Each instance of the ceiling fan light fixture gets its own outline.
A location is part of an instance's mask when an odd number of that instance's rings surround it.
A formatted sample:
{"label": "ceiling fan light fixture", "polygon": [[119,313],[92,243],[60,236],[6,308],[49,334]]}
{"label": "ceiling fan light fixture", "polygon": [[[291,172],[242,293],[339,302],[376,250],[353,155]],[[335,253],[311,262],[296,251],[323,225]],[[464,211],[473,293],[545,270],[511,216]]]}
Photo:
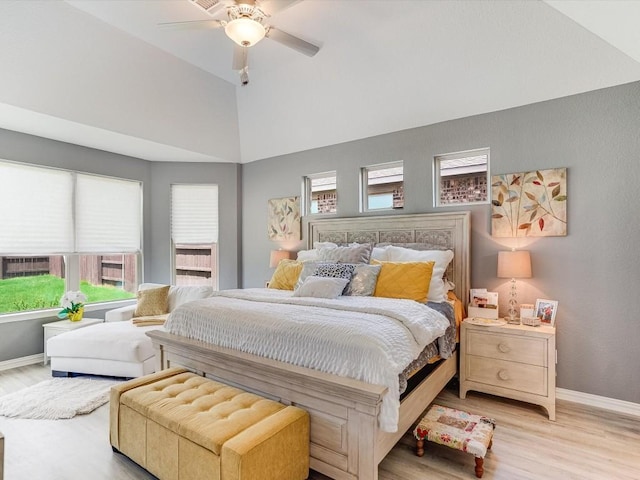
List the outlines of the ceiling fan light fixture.
{"label": "ceiling fan light fixture", "polygon": [[225,32],[227,36],[240,46],[247,47],[254,45],[264,38],[266,31],[265,27],[259,22],[247,17],[241,17],[229,21],[225,26]]}

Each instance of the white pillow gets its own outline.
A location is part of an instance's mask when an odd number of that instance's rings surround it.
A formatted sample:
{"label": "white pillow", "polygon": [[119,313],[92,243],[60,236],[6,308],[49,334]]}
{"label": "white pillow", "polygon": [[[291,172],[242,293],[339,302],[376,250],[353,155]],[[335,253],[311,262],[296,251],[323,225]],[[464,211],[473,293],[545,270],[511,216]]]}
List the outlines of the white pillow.
{"label": "white pillow", "polygon": [[300,262],[314,262],[318,261],[318,250],[316,249],[313,249],[309,250],[301,250],[297,252],[297,255],[296,260]]}
{"label": "white pillow", "polygon": [[293,296],[296,297],[304,297],[327,298],[334,299],[340,296],[345,288],[349,281],[348,279],[327,277],[309,276],[304,281],[299,288],[295,289]]}
{"label": "white pillow", "polygon": [[387,250],[388,246],[382,247],[377,247],[377,246],[372,249],[371,258],[371,260],[384,261],[389,261],[388,254]]}
{"label": "white pillow", "polygon": [[409,249],[403,247],[389,246],[386,249],[388,257],[388,261],[395,262],[417,262],[434,261],[435,263],[429,288],[427,300],[434,302],[442,302],[446,300],[447,296],[443,277],[446,270],[454,255],[451,250],[427,250],[421,251]]}
{"label": "white pillow", "polygon": [[171,312],[176,308],[184,303],[210,297],[213,293],[213,288],[210,286],[181,286],[171,285],[168,296],[169,311]]}

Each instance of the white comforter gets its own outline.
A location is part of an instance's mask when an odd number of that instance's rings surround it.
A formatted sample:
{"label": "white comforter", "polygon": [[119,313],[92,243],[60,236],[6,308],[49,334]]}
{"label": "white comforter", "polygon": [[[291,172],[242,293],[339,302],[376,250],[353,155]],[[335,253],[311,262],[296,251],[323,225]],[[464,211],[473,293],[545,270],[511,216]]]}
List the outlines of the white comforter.
{"label": "white comforter", "polygon": [[171,333],[313,369],[388,387],[381,406],[379,425],[383,431],[393,432],[397,430],[399,404],[399,385],[398,376],[410,362],[418,356],[425,346],[444,334],[449,322],[443,315],[426,306],[414,301],[371,297],[344,296],[334,300],[292,296],[292,292],[269,289],[247,289],[216,292],[213,297],[184,304],[173,311],[164,327]]}

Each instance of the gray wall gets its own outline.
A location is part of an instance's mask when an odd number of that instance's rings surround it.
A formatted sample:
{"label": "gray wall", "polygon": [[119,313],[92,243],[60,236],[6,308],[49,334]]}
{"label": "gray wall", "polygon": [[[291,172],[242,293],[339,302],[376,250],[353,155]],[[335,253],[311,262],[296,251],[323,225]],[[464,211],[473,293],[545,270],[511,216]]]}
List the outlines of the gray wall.
{"label": "gray wall", "polygon": [[513,247],[532,251],[533,278],[518,283],[520,302],[533,303],[538,298],[557,299],[558,387],[633,402],[640,403],[640,372],[637,349],[640,344],[640,321],[631,301],[640,290],[640,256],[637,251],[640,228],[634,214],[639,202],[640,170],[640,82],[488,114],[481,115],[264,160],[244,165],[243,177],[243,283],[245,287],[261,286],[274,272],[268,266],[269,250],[280,247],[298,249],[303,243],[279,244],[269,241],[266,234],[267,199],[300,194],[302,175],[336,169],[338,177],[338,217],[358,216],[358,171],[361,166],[404,159],[405,171],[405,208],[397,213],[434,212],[432,189],[432,160],[434,155],[484,147],[491,148],[490,171],[495,174],[561,167],[568,167],[568,236],[533,239],[493,239],[490,234],[490,206],[472,206],[472,287],[499,291],[503,315],[508,294],[508,281],[496,278],[497,252]]}
{"label": "gray wall", "polygon": [[[0,129],[0,159],[10,160],[143,181],[144,224],[143,279],[149,282],[168,283],[171,279],[171,263],[169,229],[169,196],[171,183],[218,183],[220,187],[219,193],[221,230],[220,241],[220,288],[233,288],[239,284],[240,240],[240,181],[241,167],[235,164],[199,163],[156,163],[70,144]],[[58,320],[54,315],[40,318],[6,323],[0,323],[0,362],[43,352],[43,333],[42,324]],[[91,316],[103,318],[106,310],[89,310]]]}
{"label": "gray wall", "polygon": [[153,163],[150,183],[152,202],[150,224],[145,224],[150,238],[150,248],[146,253],[154,260],[147,270],[153,281],[161,283],[172,283],[171,263],[163,259],[171,259],[170,227],[170,186],[174,183],[218,183],[219,207],[219,289],[235,288],[239,285],[240,233],[241,212],[239,195],[241,168],[240,164],[222,163],[159,163]]}

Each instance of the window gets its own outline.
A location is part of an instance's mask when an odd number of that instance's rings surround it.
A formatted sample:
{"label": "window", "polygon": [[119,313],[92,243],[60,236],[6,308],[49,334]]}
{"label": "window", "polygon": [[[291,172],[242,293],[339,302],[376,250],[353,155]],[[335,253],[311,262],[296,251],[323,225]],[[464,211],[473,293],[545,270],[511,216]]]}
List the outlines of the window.
{"label": "window", "polygon": [[337,212],[337,195],[336,184],[337,180],[336,171],[310,175],[303,177],[303,198],[305,214],[333,214]]}
{"label": "window", "polygon": [[171,234],[173,249],[174,281],[176,285],[208,285],[218,289],[218,271],[217,267],[218,249],[218,185],[171,185]]}
{"label": "window", "polygon": [[135,297],[141,253],[142,199],[140,182],[92,175],[57,169],[0,161],[0,177],[4,181],[0,193],[0,223],[4,226],[0,231],[0,314],[59,307],[60,298],[67,290],[81,290],[87,295],[88,303]]}
{"label": "window", "polygon": [[403,161],[363,167],[361,171],[361,190],[362,194],[361,207],[361,211],[368,211],[384,209],[392,209],[403,208],[404,204],[403,171]]}
{"label": "window", "polygon": [[489,160],[489,148],[443,155],[434,157],[434,193],[436,206],[446,206],[453,205],[487,203],[488,199],[489,170],[488,166]]}

